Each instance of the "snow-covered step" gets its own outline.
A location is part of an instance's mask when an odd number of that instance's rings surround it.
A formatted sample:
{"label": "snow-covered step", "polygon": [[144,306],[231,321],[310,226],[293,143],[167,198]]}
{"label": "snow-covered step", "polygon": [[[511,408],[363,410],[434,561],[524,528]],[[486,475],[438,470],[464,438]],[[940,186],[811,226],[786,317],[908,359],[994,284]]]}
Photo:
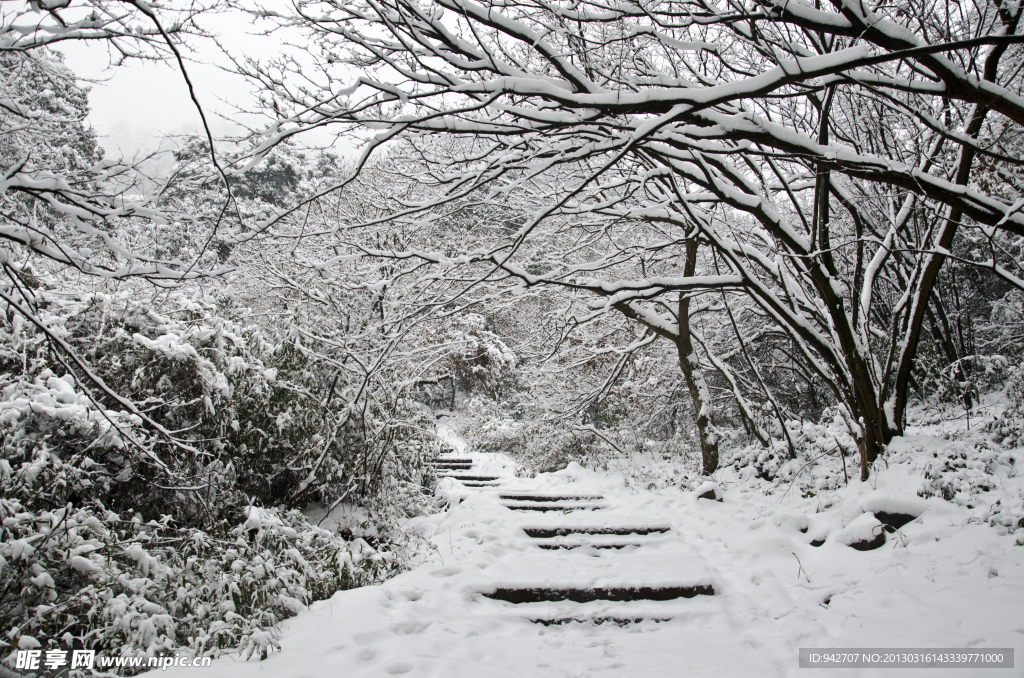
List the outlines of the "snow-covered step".
{"label": "snow-covered step", "polygon": [[528,536],[540,539],[545,538],[562,537],[572,535],[614,535],[618,536],[660,534],[670,532],[671,526],[545,526],[541,526],[523,526],[522,528]]}
{"label": "snow-covered step", "polygon": [[[647,528],[598,528],[606,533],[580,532],[547,538],[541,537],[534,537],[536,546],[545,550],[570,550],[582,548],[588,548],[602,550],[615,550],[630,549],[667,543],[673,540],[666,538],[662,527],[658,527],[655,532]],[[640,529],[647,534],[638,534],[634,532],[627,534],[617,534],[625,529]],[[528,528],[536,534],[538,530],[543,530],[549,528]]]}
{"label": "snow-covered step", "polygon": [[458,462],[436,461],[429,464],[435,469],[450,470],[468,470],[472,468],[472,462]]}
{"label": "snow-covered step", "polygon": [[589,501],[593,502],[600,501],[605,498],[601,495],[569,494],[559,494],[549,493],[545,494],[523,493],[503,493],[498,496],[503,500],[518,501],[551,502],[568,501],[584,502]]}
{"label": "snow-covered step", "polygon": [[507,492],[499,495],[503,506],[515,510],[540,511],[559,511],[594,510],[606,508],[605,504],[599,502],[604,499],[603,495],[544,493]]}
{"label": "snow-covered step", "polygon": [[683,598],[666,601],[649,601],[645,600],[625,602],[595,601],[584,603],[528,603],[516,606],[514,613],[525,621],[546,626],[573,624],[613,625],[622,626],[646,623],[659,623],[681,618],[695,619],[707,615],[713,609],[711,599],[706,597],[689,599]]}
{"label": "snow-covered step", "polygon": [[543,618],[529,618],[530,622],[544,626],[563,625],[574,623],[599,625],[606,624],[612,624],[618,626],[624,626],[648,622],[658,623],[672,621],[672,617],[615,616],[605,616],[585,617],[569,616],[567,617]]}
{"label": "snow-covered step", "polygon": [[602,550],[620,550],[626,548],[646,546],[661,544],[666,541],[660,532],[653,535],[571,535],[546,539],[536,538],[533,544],[541,549],[550,550],[569,550],[586,547]]}
{"label": "snow-covered step", "polygon": [[565,512],[581,510],[596,510],[606,508],[605,504],[569,502],[559,502],[543,503],[528,501],[514,502],[504,501],[502,505],[513,510],[532,511],[548,512],[549,511],[561,511]]}
{"label": "snow-covered step", "polygon": [[605,550],[620,550],[625,548],[638,547],[643,546],[643,543],[633,542],[584,543],[582,542],[574,543],[568,542],[549,542],[547,543],[538,543],[537,546],[542,549],[551,550],[570,550],[580,548],[589,548]]}
{"label": "snow-covered step", "polygon": [[462,481],[462,486],[469,488],[493,488],[498,486],[499,481]]}
{"label": "snow-covered step", "polygon": [[613,585],[594,587],[551,586],[518,586],[500,587],[482,594],[486,597],[515,604],[564,601],[583,603],[601,600],[618,602],[643,600],[650,601],[664,601],[682,598],[692,598],[700,595],[715,596],[714,586],[709,583],[699,583],[683,583],[672,585]]}
{"label": "snow-covered step", "polygon": [[452,474],[440,474],[438,478],[449,478],[460,481],[482,482],[495,481],[500,480],[499,476],[472,475]]}

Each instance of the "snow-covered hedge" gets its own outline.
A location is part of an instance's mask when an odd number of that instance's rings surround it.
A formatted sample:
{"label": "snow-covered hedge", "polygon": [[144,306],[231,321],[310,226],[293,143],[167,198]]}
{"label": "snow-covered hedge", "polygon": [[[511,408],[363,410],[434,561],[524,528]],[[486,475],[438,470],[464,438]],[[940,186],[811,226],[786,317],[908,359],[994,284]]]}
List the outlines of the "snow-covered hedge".
{"label": "snow-covered hedge", "polygon": [[[142,461],[130,448],[150,441],[138,415],[102,409],[75,388],[73,376],[56,377],[46,368],[30,382],[9,383],[0,402],[0,425],[4,443],[0,471],[0,616],[5,626],[0,643],[10,649],[59,646],[93,649],[107,656],[149,656],[172,651],[205,656],[240,650],[246,655],[262,656],[274,647],[272,627],[310,602],[331,596],[337,590],[383,579],[400,566],[388,551],[378,552],[361,539],[347,540],[309,524],[301,512],[248,506],[203,528],[181,526],[168,514],[146,521],[139,512],[124,518],[104,506],[103,500],[131,477],[131,464]],[[238,495],[222,476],[220,494],[210,487],[205,496],[215,500]],[[132,459],[123,469],[108,467],[112,459]],[[230,503],[218,506],[214,514],[230,513]],[[175,491],[156,485],[154,495],[162,490]]]}
{"label": "snow-covered hedge", "polygon": [[98,504],[77,508],[71,505],[47,511],[30,511],[18,500],[4,499],[0,501],[0,585],[6,593],[0,605],[0,616],[8,626],[2,642],[9,650],[59,646],[92,649],[105,656],[154,656],[171,652],[196,656],[213,656],[242,649],[243,656],[263,656],[276,647],[272,631],[278,622],[297,613],[310,602],[328,597],[338,590],[379,580],[398,567],[392,554],[375,550],[360,538],[350,542],[308,524],[302,514],[250,507],[244,521],[232,526],[226,523],[209,531],[176,527],[169,518],[144,522],[137,515],[126,519]]}
{"label": "snow-covered hedge", "polygon": [[[856,446],[841,416],[833,410],[827,410],[820,423],[790,420],[786,423],[793,450],[786,439],[774,438],[768,448],[755,444],[731,451],[727,457],[723,455],[723,466],[727,465],[744,474],[751,474],[771,482],[797,481],[803,494],[811,492],[815,493],[835,489],[845,477],[859,477],[859,460],[856,454]],[[846,476],[842,472],[844,462],[846,466]]]}
{"label": "snow-covered hedge", "polygon": [[[156,312],[144,299],[127,294],[74,296],[42,289],[35,292],[49,336],[15,314],[0,329],[0,653],[11,657],[17,648],[58,646],[94,649],[105,655],[149,656],[171,652],[213,655],[241,650],[246,656],[263,656],[274,647],[274,626],[306,605],[346,588],[380,580],[397,572],[405,561],[384,528],[372,547],[364,539],[344,537],[312,526],[298,509],[310,501],[331,502],[342,495],[372,507],[378,499],[392,512],[406,515],[429,508],[427,459],[435,455],[437,443],[414,425],[419,416],[412,401],[377,399],[352,417],[338,384],[337,408],[327,408],[323,396],[332,377],[296,342],[226,317],[213,304],[177,296]],[[54,336],[85,356],[104,389],[64,352],[53,351]],[[384,434],[368,440],[376,416],[393,416]]]}
{"label": "snow-covered hedge", "polygon": [[[394,483],[419,483],[428,472],[426,459],[436,453],[431,424],[411,399],[367,392],[360,383],[346,384],[329,363],[318,362],[318,351],[303,344],[297,333],[281,337],[254,323],[245,323],[245,308],[234,319],[214,302],[173,295],[157,313],[145,299],[131,294],[70,296],[39,289],[35,295],[48,310],[42,314],[50,332],[76,348],[108,386],[136,405],[136,411],[111,398],[64,358],[54,353],[47,337],[15,314],[12,325],[0,325],[0,425],[5,426],[5,458],[13,461],[35,449],[58,450],[62,459],[79,447],[90,447],[90,456],[117,484],[118,496],[135,509],[167,513],[191,525],[219,519],[218,508],[236,512],[253,499],[264,505],[301,506],[311,501],[331,501],[341,495],[370,502],[375,494],[395,492]],[[152,491],[157,480],[163,485],[203,487],[204,491]],[[154,421],[179,439],[174,445],[152,427]],[[368,459],[373,459],[376,474],[364,473]],[[369,435],[375,428],[384,430],[384,435]]]}

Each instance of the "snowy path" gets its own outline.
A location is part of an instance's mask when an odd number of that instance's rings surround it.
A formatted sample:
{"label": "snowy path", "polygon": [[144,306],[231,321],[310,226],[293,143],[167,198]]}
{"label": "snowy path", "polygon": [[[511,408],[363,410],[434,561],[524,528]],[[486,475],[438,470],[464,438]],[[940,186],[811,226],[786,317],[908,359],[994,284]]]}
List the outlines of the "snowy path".
{"label": "snowy path", "polygon": [[[633,494],[615,480],[574,467],[533,479],[516,479],[512,462],[498,455],[474,454],[467,463],[448,462],[448,472],[463,479],[441,481],[455,506],[446,513],[415,520],[415,526],[437,549],[430,561],[379,586],[342,592],[283,625],[282,650],[263,662],[223,659],[203,671],[204,678],[262,676],[305,678],[397,675],[450,677],[549,676],[926,676],[926,671],[801,670],[796,667],[798,647],[1016,647],[1020,668],[1024,634],[1022,548],[984,528],[949,527],[960,520],[938,505],[902,530],[899,541],[874,551],[858,552],[831,539],[818,548],[809,542],[827,531],[824,515],[808,516],[739,492],[727,492],[723,503],[676,492]],[[982,671],[983,676],[1024,676],[1024,669]],[[940,672],[944,676],[974,675],[953,669]],[[858,496],[879,497],[865,485]]]}

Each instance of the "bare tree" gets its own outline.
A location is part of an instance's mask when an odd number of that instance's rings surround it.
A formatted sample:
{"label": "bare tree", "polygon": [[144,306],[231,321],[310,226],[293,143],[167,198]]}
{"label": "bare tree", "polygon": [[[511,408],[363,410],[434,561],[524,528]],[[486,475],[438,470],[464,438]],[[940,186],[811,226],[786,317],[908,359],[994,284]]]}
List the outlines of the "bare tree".
{"label": "bare tree", "polygon": [[[247,63],[243,69],[266,89],[276,120],[261,149],[307,129],[333,125],[367,139],[364,158],[393,140],[405,137],[425,166],[421,179],[437,191],[391,214],[398,219],[442,215],[446,206],[475,194],[532,206],[517,229],[452,257],[411,247],[399,255],[431,262],[485,263],[527,283],[587,291],[604,299],[605,305],[678,339],[682,356],[689,356],[686,300],[712,292],[742,290],[831,391],[860,447],[863,477],[891,437],[901,431],[914,360],[939,270],[960,233],[973,230],[989,241],[993,257],[975,262],[1020,285],[1020,260],[1006,254],[1001,239],[1024,236],[1021,202],[970,181],[976,158],[1010,169],[1022,163],[994,129],[1018,130],[1024,119],[1024,101],[1020,94],[1019,5],[996,2],[968,6],[910,2],[884,8],[843,0],[822,8],[803,2],[757,2],[561,3],[533,0],[495,5],[464,0],[361,2],[299,2],[279,24],[308,30],[315,70],[291,62]],[[524,260],[531,241],[548,241],[555,232],[588,243],[541,271]],[[607,234],[643,223],[662,226],[661,241],[626,247]],[[704,269],[670,270],[700,241],[709,250]],[[462,137],[462,145],[428,144],[427,136]],[[662,300],[681,293],[685,302],[669,314]],[[696,372],[693,391],[698,414],[704,406]],[[707,437],[705,470],[714,470],[713,450]],[[662,252],[661,269],[644,270]]]}

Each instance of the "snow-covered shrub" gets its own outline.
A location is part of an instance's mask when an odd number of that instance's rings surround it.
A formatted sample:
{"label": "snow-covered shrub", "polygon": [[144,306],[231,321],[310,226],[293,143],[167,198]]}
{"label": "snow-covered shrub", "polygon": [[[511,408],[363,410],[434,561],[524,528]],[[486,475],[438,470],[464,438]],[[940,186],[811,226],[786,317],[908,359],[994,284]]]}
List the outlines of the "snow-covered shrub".
{"label": "snow-covered shrub", "polygon": [[[396,398],[386,403],[378,396],[370,407],[333,409],[322,399],[336,379],[314,359],[296,337],[276,337],[259,326],[223,316],[215,303],[174,295],[158,313],[136,296],[91,294],[73,298],[41,290],[36,295],[47,304],[50,329],[89,359],[95,374],[149,417],[148,423],[79,374],[63,382],[53,376],[53,360],[46,337],[15,316],[13,325],[0,327],[0,386],[7,390],[7,448],[17,440],[21,456],[34,454],[30,448],[40,446],[66,456],[71,434],[85,434],[79,410],[92,402],[92,429],[114,426],[110,444],[80,443],[92,447],[91,457],[116,483],[116,498],[104,499],[113,510],[136,509],[153,518],[165,512],[185,524],[202,525],[255,500],[263,504],[296,507],[348,493],[353,499],[371,501],[396,474],[401,481],[420,483],[427,470],[432,425],[410,399]],[[367,436],[377,420],[390,417],[407,425],[390,425],[378,435]],[[151,421],[175,433],[175,444],[152,429]],[[153,491],[154,484],[203,489]],[[26,410],[32,398],[43,399]],[[103,416],[109,407],[116,417]]]}
{"label": "snow-covered shrub", "polygon": [[998,530],[1006,530],[1006,532],[1012,533],[1019,529],[1024,529],[1024,501],[1018,500],[1014,501],[1010,500],[999,499],[989,507],[988,523]]}
{"label": "snow-covered shrub", "polygon": [[[787,440],[775,438],[767,448],[754,444],[735,450],[728,459],[723,459],[723,465],[731,466],[742,475],[752,475],[777,484],[783,492],[796,492],[790,486],[792,482],[804,497],[835,489],[849,477],[859,477],[859,462],[856,456],[856,447],[842,418],[834,409],[827,409],[821,423],[790,421],[786,424],[796,455],[791,454]],[[843,470],[844,463],[847,467],[845,476]]]}
{"label": "snow-covered shrub", "polygon": [[[272,627],[314,600],[324,599],[341,589],[383,579],[399,569],[403,561],[358,539],[350,541],[309,524],[300,512],[239,505],[241,494],[217,459],[207,465],[210,486],[184,499],[172,486],[162,499],[156,483],[153,500],[139,509],[190,507],[193,502],[212,502],[202,527],[180,525],[169,513],[147,521],[140,512],[123,518],[105,506],[106,501],[130,508],[120,488],[131,482],[133,464],[143,464],[153,441],[137,415],[100,408],[76,388],[72,376],[57,377],[45,368],[32,381],[7,384],[0,406],[3,453],[0,466],[0,617],[4,642],[16,649],[24,636],[31,642],[95,649],[106,655],[149,656],[171,651],[210,656],[237,650],[263,657],[273,646]],[[127,498],[143,501],[128,491]]]}
{"label": "snow-covered shrub", "polygon": [[585,467],[598,469],[611,472],[622,478],[624,486],[636,491],[648,491],[675,488],[686,491],[698,486],[701,477],[699,464],[696,459],[681,455],[651,451],[635,451],[630,453],[609,453],[587,457],[581,464]]}
{"label": "snow-covered shrub", "polygon": [[[370,450],[379,463],[376,485],[370,498],[365,502],[371,510],[376,521],[383,524],[391,524],[415,516],[438,511],[444,503],[432,491],[437,479],[437,470],[427,462],[441,455],[443,447],[439,440],[419,437],[402,430],[395,430],[392,438],[377,442]],[[423,412],[410,410],[407,414],[410,418],[414,416],[423,417]],[[425,429],[432,422],[428,420],[422,423]]]}
{"label": "snow-covered shrub", "polygon": [[517,360],[516,356],[498,336],[486,328],[487,321],[484,316],[474,313],[468,313],[452,318],[444,335],[437,338],[450,349],[448,361],[452,373],[464,392],[471,393],[475,391],[483,392],[493,398],[497,396],[506,382],[513,378]]}
{"label": "snow-covered shrub", "polygon": [[937,496],[961,505],[970,505],[978,503],[978,496],[989,492],[999,486],[1000,478],[1015,473],[1013,458],[1010,454],[983,444],[977,445],[960,444],[932,452],[932,459],[926,461],[923,468],[923,481],[917,495],[924,497]]}
{"label": "snow-covered shrub", "polygon": [[263,656],[276,646],[271,630],[280,621],[296,614],[308,603],[328,597],[337,590],[376,581],[389,575],[399,566],[392,553],[376,550],[359,538],[351,542],[308,524],[302,514],[250,507],[236,526],[225,523],[208,531],[176,527],[169,517],[144,522],[137,516],[123,519],[98,503],[83,507],[68,506],[33,512],[16,499],[0,499],[0,583],[5,594],[0,600],[5,645],[15,648],[37,643],[44,647],[86,648],[107,656],[154,656],[171,652],[196,656],[215,656],[241,648],[244,656]]}
{"label": "snow-covered shrub", "polygon": [[507,411],[486,400],[479,398],[471,398],[464,403],[462,415],[458,421],[460,428],[459,432],[472,449],[481,452],[500,452],[515,457],[524,456],[529,443],[527,424],[513,419]]}
{"label": "snow-covered shrub", "polygon": [[594,436],[584,433],[575,433],[565,427],[552,423],[545,423],[534,427],[527,433],[527,443],[522,454],[514,457],[524,467],[540,473],[562,470],[574,462],[579,463],[591,456],[597,446]]}
{"label": "snow-covered shrub", "polygon": [[1019,450],[1002,449],[976,431],[954,437],[939,448],[934,448],[922,455],[923,450],[915,450],[910,459],[922,472],[922,482],[917,494],[923,497],[938,497],[981,512],[977,518],[998,530],[1011,532],[1024,527],[1024,500],[1014,482],[1007,483],[1007,479],[1016,478],[1023,458]]}
{"label": "snow-covered shrub", "polygon": [[986,428],[991,434],[991,440],[1006,448],[1024,446],[1024,369],[1018,366],[1009,367],[1005,393],[1006,407],[1002,413],[986,424]]}
{"label": "snow-covered shrub", "polygon": [[1013,369],[1004,355],[976,355],[966,356],[947,365],[936,366],[926,371],[925,384],[929,394],[928,400],[942,405],[952,406],[961,411],[965,408],[972,411],[978,404],[980,395],[1001,389]]}
{"label": "snow-covered shrub", "polygon": [[[174,295],[159,312],[132,294],[75,296],[41,288],[35,292],[47,330],[91,361],[92,380],[64,353],[54,353],[46,335],[14,314],[0,330],[0,640],[16,648],[22,640],[145,656],[177,650],[209,655],[239,650],[262,657],[273,645],[273,627],[309,602],[395,573],[407,559],[392,556],[387,529],[382,526],[374,545],[314,528],[297,509],[312,500],[328,500],[344,495],[372,506],[387,505],[374,520],[415,513],[432,504],[423,483],[430,480],[426,460],[436,455],[436,444],[416,426],[392,424],[371,438],[365,433],[379,409],[331,411],[320,398],[325,374],[295,341],[280,340],[259,327],[223,317],[214,304]],[[411,401],[396,399],[383,405],[412,423],[423,416]]]}

